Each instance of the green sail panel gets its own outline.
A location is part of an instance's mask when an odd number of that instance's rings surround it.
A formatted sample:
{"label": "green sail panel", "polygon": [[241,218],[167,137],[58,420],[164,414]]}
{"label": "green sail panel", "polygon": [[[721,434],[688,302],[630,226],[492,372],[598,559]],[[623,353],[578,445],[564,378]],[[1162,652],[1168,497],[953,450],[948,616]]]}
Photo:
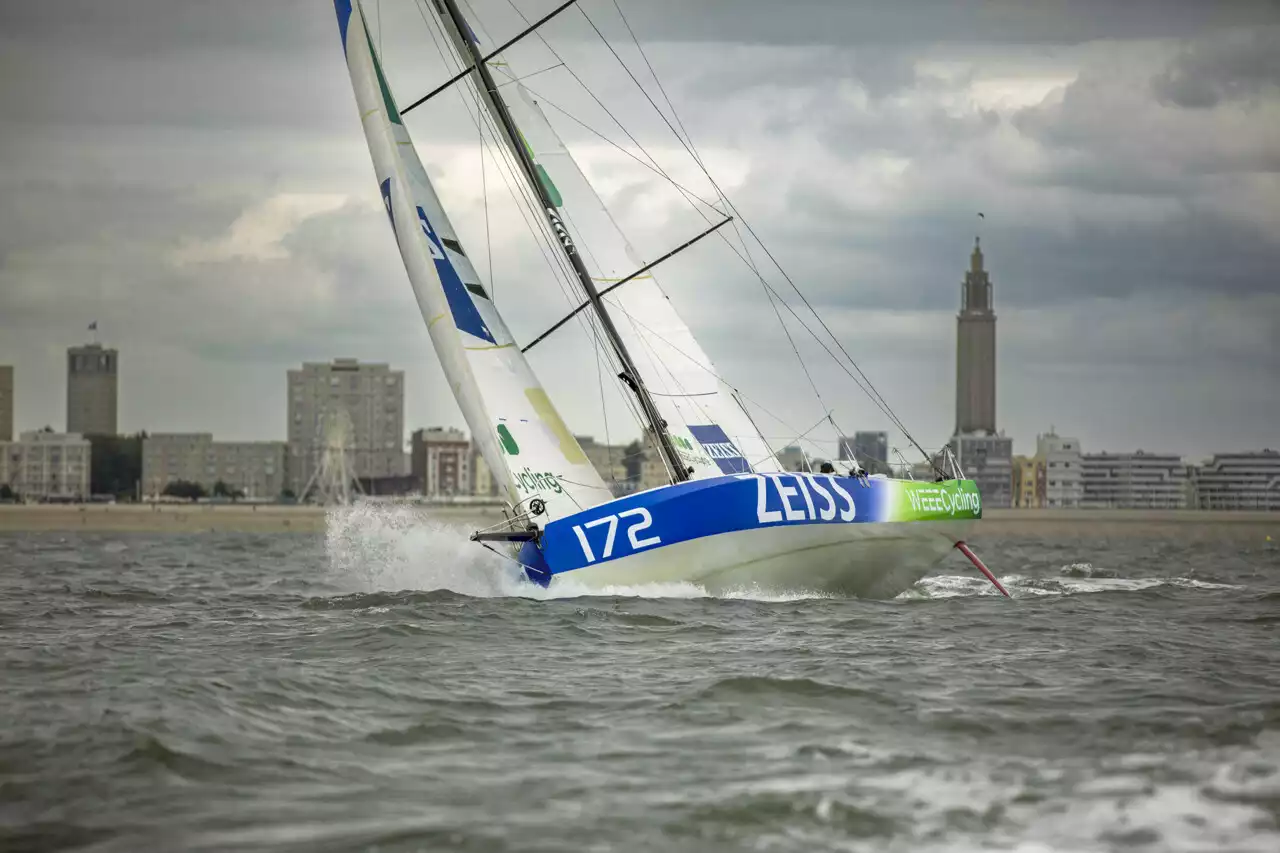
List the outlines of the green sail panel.
{"label": "green sail panel", "polygon": [[563,206],[563,198],[545,168],[538,162],[533,150],[524,136],[521,132],[520,137],[529,158],[534,164],[536,174],[540,183],[554,207],[559,208]]}

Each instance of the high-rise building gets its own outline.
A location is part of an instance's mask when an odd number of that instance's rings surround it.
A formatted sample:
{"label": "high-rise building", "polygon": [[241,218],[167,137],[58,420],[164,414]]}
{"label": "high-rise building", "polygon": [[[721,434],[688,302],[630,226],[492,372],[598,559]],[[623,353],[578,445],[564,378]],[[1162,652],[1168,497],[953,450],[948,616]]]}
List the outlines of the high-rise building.
{"label": "high-rise building", "polygon": [[957,317],[957,349],[956,434],[982,433],[991,435],[996,433],[996,316],[993,309],[991,281],[983,266],[983,254],[976,238],[970,266],[963,283],[961,309]]}
{"label": "high-rise building", "polygon": [[979,241],[975,237],[975,244],[963,283],[961,308],[957,316],[957,354],[956,429],[949,445],[966,476],[977,484],[984,507],[1007,508],[1013,506],[1014,466],[1011,440],[998,433],[996,427],[996,355],[995,332],[996,317],[993,309],[991,281],[985,269]]}
{"label": "high-rise building", "polygon": [[14,371],[12,366],[0,365],[0,442],[9,442],[13,440],[14,412]]}
{"label": "high-rise building", "polygon": [[104,348],[97,342],[82,346],[69,348],[67,352],[67,403],[66,408],[67,432],[88,436],[117,434],[117,411],[118,355],[116,350]]}
{"label": "high-rise building", "polygon": [[327,445],[332,454],[334,433],[340,433],[350,472],[356,479],[403,475],[404,397],[403,371],[391,370],[386,363],[361,363],[354,359],[337,359],[330,363],[304,363],[301,369],[288,371],[288,454],[287,467],[288,485],[295,493],[304,489],[318,469]]}
{"label": "high-rise building", "polygon": [[1196,508],[1208,510],[1280,510],[1280,451],[1267,449],[1260,452],[1249,452],[1216,454],[1208,462],[1190,469]]}
{"label": "high-rise building", "polygon": [[1148,453],[1140,450],[1133,453],[1108,453],[1088,454],[1082,455],[1083,493],[1082,506],[1089,508],[1180,509],[1187,505],[1188,470],[1181,457],[1170,454]]}
{"label": "high-rise building", "polygon": [[179,481],[198,483],[212,496],[217,482],[222,482],[228,490],[250,499],[275,499],[282,493],[284,486],[285,443],[276,441],[232,442],[216,442],[209,433],[155,433],[143,439],[142,456],[142,490],[149,496],[160,496],[169,484]]}
{"label": "high-rise building", "polygon": [[466,435],[458,429],[433,427],[414,431],[411,438],[411,474],[421,480],[423,495],[430,497],[472,495],[472,475],[471,444]]}

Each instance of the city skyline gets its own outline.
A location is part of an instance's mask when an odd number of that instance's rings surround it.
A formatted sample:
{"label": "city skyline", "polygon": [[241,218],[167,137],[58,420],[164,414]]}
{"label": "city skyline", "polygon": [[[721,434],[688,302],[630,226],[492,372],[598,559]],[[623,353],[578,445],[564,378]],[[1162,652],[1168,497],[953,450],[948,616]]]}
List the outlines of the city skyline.
{"label": "city skyline", "polygon": [[[810,0],[802,17],[830,24],[801,33],[753,3],[731,16],[658,4],[626,4],[666,86],[713,171],[917,438],[933,450],[953,429],[955,289],[982,209],[982,245],[999,295],[998,423],[1023,451],[1053,422],[1087,450],[1146,449],[1200,459],[1222,450],[1273,447],[1280,416],[1280,297],[1275,293],[1274,161],[1280,104],[1272,65],[1280,25],[1265,4],[1137,17],[1103,4],[1068,19],[1047,9],[1016,16],[947,14],[921,7],[902,15]],[[0,208],[14,225],[0,240],[0,363],[15,365],[15,432],[64,423],[64,355],[98,319],[104,344],[120,349],[119,430],[209,431],[226,440],[283,439],[284,371],[300,363],[343,356],[390,363],[406,372],[406,425],[462,426],[407,286],[368,166],[326,7],[229,5],[216,17],[198,9],[199,56],[180,49],[192,23],[154,2],[133,2],[108,15],[60,16],[33,6],[0,11],[18,73],[0,81],[0,103],[11,120]],[[759,288],[712,240],[663,266],[662,282],[725,376],[802,429],[821,415]],[[409,119],[471,254],[487,254],[475,148],[442,98],[440,120]],[[605,432],[592,351],[568,332],[533,352],[533,364],[574,432],[614,438],[639,432],[613,401]],[[549,281],[510,286],[542,260],[520,235],[516,212],[493,209],[494,295],[520,340],[530,340],[563,310]],[[672,247],[697,229],[613,159],[567,132],[644,253]],[[907,442],[829,362],[814,371],[843,431],[884,430],[905,454]],[[188,82],[183,98],[121,96],[138,82],[130,10],[146,15],[168,49],[151,58],[167,77]],[[423,33],[387,28],[392,90],[403,101],[438,78],[437,69],[403,61]],[[713,38],[750,70],[734,76],[703,58],[697,38]],[[492,33],[514,32],[495,4],[476,4]],[[61,225],[71,207],[96,227],[69,231]],[[564,45],[578,36],[571,21],[546,35]],[[793,329],[807,359],[821,361],[816,345]],[[834,80],[811,79],[815,51]],[[730,17],[732,29],[715,35],[704,24]],[[780,445],[779,425],[759,424]]]}

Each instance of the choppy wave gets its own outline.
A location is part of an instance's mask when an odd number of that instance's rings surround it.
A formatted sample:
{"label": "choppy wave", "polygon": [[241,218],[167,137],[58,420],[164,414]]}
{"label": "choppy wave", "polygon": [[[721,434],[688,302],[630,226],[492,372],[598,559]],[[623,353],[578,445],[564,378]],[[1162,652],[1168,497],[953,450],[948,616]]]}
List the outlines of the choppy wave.
{"label": "choppy wave", "polygon": [[466,529],[422,522],[418,513],[359,507],[336,516],[327,535],[0,536],[0,851],[259,850],[617,850],[901,853],[921,851],[1271,851],[1280,848],[1280,656],[1275,642],[1280,591],[1280,552],[1220,544],[1163,549],[1119,539],[984,540],[981,550],[1020,602],[990,601],[996,590],[958,557],[898,601],[808,600],[744,590],[725,600],[687,584],[546,592],[520,580],[517,568],[470,543]]}
{"label": "choppy wave", "polygon": [[[329,582],[352,591],[383,592],[391,590],[444,591],[480,598],[516,597],[545,600],[599,597],[607,598],[692,599],[710,598],[767,602],[784,602],[830,598],[827,594],[803,590],[781,592],[755,587],[712,593],[696,583],[680,582],[589,587],[574,581],[571,575],[558,578],[551,588],[542,588],[524,578],[522,569],[510,559],[470,542],[471,527],[426,520],[417,511],[392,505],[362,504],[329,512],[326,539],[329,562]],[[1013,596],[1058,596],[1106,592],[1136,592],[1164,587],[1209,590],[1233,590],[1240,586],[1186,577],[1123,578],[1117,570],[1082,561],[1063,565],[1053,578],[1009,574],[999,578]],[[897,597],[904,601],[1000,595],[987,580],[975,574],[929,576]]]}

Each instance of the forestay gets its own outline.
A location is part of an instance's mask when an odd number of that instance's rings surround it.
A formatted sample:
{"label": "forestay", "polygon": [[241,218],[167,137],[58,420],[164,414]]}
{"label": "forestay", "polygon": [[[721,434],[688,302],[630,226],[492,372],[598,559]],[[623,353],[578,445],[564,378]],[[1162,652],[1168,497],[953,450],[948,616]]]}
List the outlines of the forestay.
{"label": "forestay", "polygon": [[610,499],[612,495],[566,426],[513,339],[466,254],[419,159],[392,98],[357,2],[334,0],[352,84],[381,192],[416,299],[445,373],[478,448],[513,506],[526,510],[535,497],[545,502],[545,513],[531,520],[538,526]]}
{"label": "forestay", "polygon": [[[730,387],[719,379],[715,367],[652,274],[647,273],[619,286],[603,300],[623,337],[667,426],[678,454],[692,470],[691,479],[742,473],[781,471],[779,464]],[[542,179],[602,291],[646,265],[627,239],[528,89],[518,82],[502,87],[503,97],[518,125]]]}

